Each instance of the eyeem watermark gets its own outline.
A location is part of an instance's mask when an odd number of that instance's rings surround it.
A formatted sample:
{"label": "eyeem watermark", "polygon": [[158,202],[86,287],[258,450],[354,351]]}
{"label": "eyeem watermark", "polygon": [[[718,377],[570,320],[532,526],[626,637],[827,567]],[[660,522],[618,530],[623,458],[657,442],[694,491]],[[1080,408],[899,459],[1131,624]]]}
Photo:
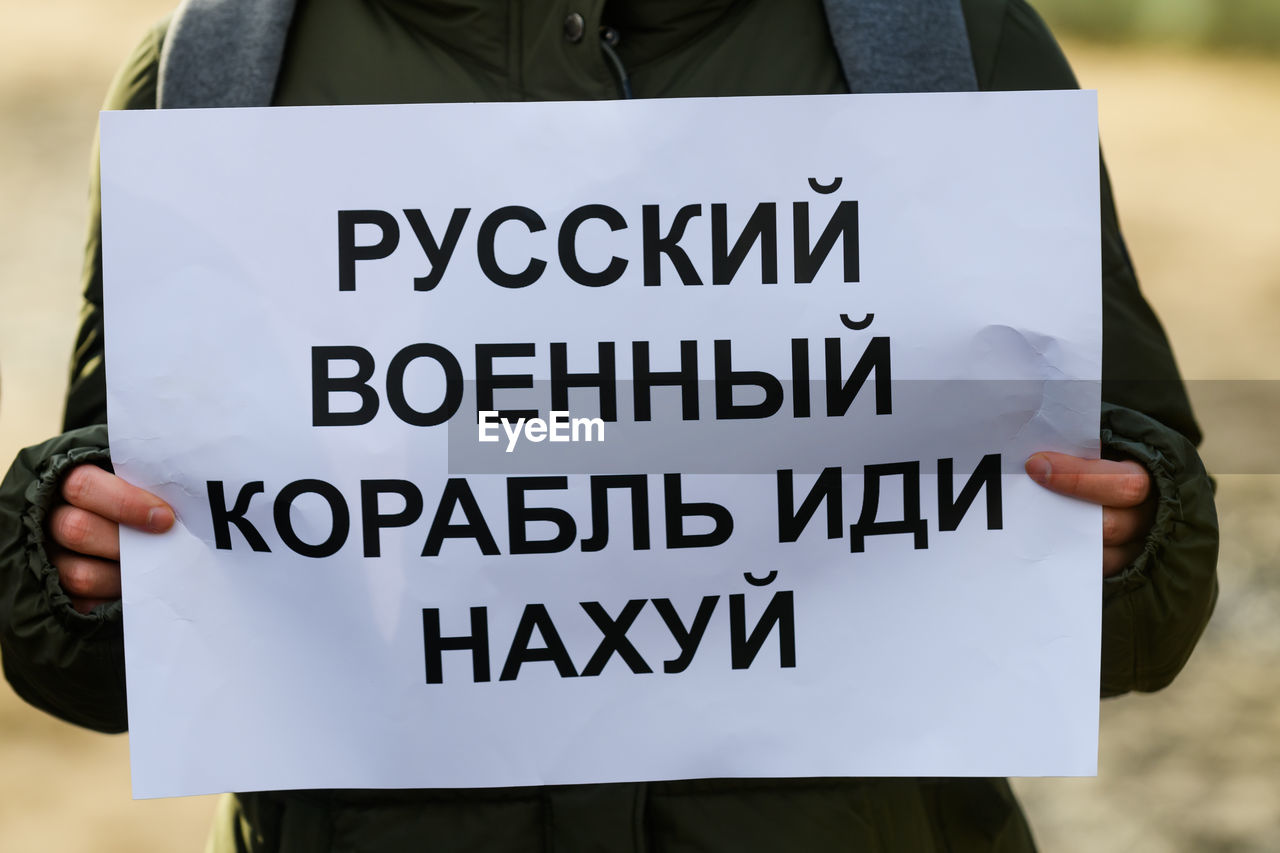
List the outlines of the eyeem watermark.
{"label": "eyeem watermark", "polygon": [[478,420],[478,441],[484,443],[500,442],[499,427],[506,436],[508,442],[504,452],[511,453],[521,438],[536,443],[544,441],[557,442],[604,442],[604,421],[600,418],[571,418],[567,411],[551,411],[549,421],[540,418],[509,420],[500,417],[497,411],[481,411]]}

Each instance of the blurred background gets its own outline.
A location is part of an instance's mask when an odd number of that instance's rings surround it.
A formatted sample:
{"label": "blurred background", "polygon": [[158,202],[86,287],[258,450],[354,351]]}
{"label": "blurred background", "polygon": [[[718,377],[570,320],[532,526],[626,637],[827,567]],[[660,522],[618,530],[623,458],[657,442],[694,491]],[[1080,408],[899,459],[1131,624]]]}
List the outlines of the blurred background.
{"label": "blurred background", "polygon": [[[1274,853],[1280,849],[1280,444],[1273,438],[1280,411],[1280,208],[1280,3],[1275,0],[1041,0],[1036,4],[1061,37],[1084,87],[1099,90],[1102,135],[1124,227],[1147,296],[1167,327],[1208,438],[1202,452],[1218,480],[1222,528],[1221,597],[1213,622],[1182,677],[1163,693],[1106,701],[1101,708],[1100,776],[1089,780],[1019,779],[1016,783],[1043,851]],[[171,9],[172,0],[46,0],[7,4],[0,42],[0,459],[6,467],[18,449],[57,432],[66,367],[76,323],[88,160],[98,106],[115,68],[150,24]],[[34,711],[0,683],[0,851],[143,853],[201,850],[214,802],[209,798],[133,802],[129,795],[127,739],[84,732]]]}

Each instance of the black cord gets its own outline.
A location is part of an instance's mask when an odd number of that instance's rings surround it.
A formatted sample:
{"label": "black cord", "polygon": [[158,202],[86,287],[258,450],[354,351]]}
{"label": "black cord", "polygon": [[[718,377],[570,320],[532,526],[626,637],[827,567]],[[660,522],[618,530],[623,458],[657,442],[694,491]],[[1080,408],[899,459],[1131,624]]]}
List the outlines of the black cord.
{"label": "black cord", "polygon": [[611,27],[603,26],[600,29],[600,37],[601,49],[612,66],[617,77],[623,99],[634,99],[628,74],[625,67],[615,49],[620,40],[620,36],[617,30]]}

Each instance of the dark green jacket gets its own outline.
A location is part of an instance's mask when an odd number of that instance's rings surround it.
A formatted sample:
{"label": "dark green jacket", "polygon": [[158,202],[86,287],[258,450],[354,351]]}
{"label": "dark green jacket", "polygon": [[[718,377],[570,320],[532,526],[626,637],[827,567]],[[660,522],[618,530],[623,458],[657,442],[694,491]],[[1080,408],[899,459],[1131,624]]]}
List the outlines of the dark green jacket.
{"label": "dark green jacket", "polygon": [[[289,792],[228,797],[214,829],[214,850],[310,851],[642,851],[1029,851],[1034,843],[1004,780],[848,780],[706,781],[481,791]],[[1181,669],[1208,619],[1216,594],[1217,532],[1211,485],[1194,449],[1200,437],[1164,334],[1140,293],[1122,240],[1105,174],[1103,182],[1104,363],[1102,440],[1109,451],[1138,459],[1150,469],[1160,497],[1156,522],[1143,554],[1119,576],[1099,583],[1104,608],[1101,696],[1161,688]],[[595,52],[564,57],[564,4],[545,3],[560,14],[534,14],[543,4],[420,0],[307,0],[294,20],[275,96],[277,104],[615,97],[618,80]],[[0,489],[0,650],[7,679],[26,701],[72,722],[110,733],[127,729],[119,602],[82,616],[72,609],[44,552],[44,522],[62,472],[83,461],[107,464],[100,240],[95,172],[92,221],[84,269],[86,305],[68,393],[64,434],[20,454]],[[639,96],[840,91],[844,86],[817,0],[614,0],[604,13],[623,35],[619,49]],[[1020,0],[967,0],[963,4],[979,86],[985,90],[1075,88],[1072,72],[1040,19]],[[113,83],[106,109],[154,107],[163,24],[148,35]],[[604,0],[577,5],[596,21]]]}

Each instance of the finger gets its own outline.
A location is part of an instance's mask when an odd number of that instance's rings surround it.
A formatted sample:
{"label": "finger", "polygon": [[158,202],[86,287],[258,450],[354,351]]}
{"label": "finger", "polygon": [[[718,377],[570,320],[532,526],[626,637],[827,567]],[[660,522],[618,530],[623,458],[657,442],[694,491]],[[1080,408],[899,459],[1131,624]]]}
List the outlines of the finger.
{"label": "finger", "polygon": [[89,556],[119,561],[119,528],[117,524],[88,511],[67,505],[60,505],[51,513],[49,523],[50,534],[55,544],[66,550]]}
{"label": "finger", "polygon": [[64,499],[71,505],[119,523],[142,530],[159,533],[167,531],[174,524],[174,512],[162,499],[94,465],[85,464],[74,467],[63,480],[61,488]]}
{"label": "finger", "polygon": [[120,568],[118,563],[94,558],[56,548],[50,554],[50,560],[58,570],[59,581],[63,589],[72,599],[85,598],[113,600],[121,596]]}
{"label": "finger", "polygon": [[1134,542],[1123,545],[1113,546],[1103,546],[1103,576],[1110,577],[1119,574],[1123,569],[1135,561],[1144,549],[1143,542]]}
{"label": "finger", "polygon": [[1026,462],[1026,471],[1036,482],[1054,492],[1104,506],[1121,507],[1134,507],[1145,501],[1150,493],[1150,475],[1141,465],[1131,460],[1119,461],[1100,459],[1085,459],[1060,453],[1042,452],[1032,455]]}
{"label": "finger", "polygon": [[73,608],[80,613],[86,614],[92,611],[97,606],[110,603],[117,599],[72,598],[71,601]]}
{"label": "finger", "polygon": [[1154,502],[1147,502],[1138,507],[1126,508],[1103,507],[1102,541],[1104,545],[1120,545],[1145,540],[1154,522]]}

